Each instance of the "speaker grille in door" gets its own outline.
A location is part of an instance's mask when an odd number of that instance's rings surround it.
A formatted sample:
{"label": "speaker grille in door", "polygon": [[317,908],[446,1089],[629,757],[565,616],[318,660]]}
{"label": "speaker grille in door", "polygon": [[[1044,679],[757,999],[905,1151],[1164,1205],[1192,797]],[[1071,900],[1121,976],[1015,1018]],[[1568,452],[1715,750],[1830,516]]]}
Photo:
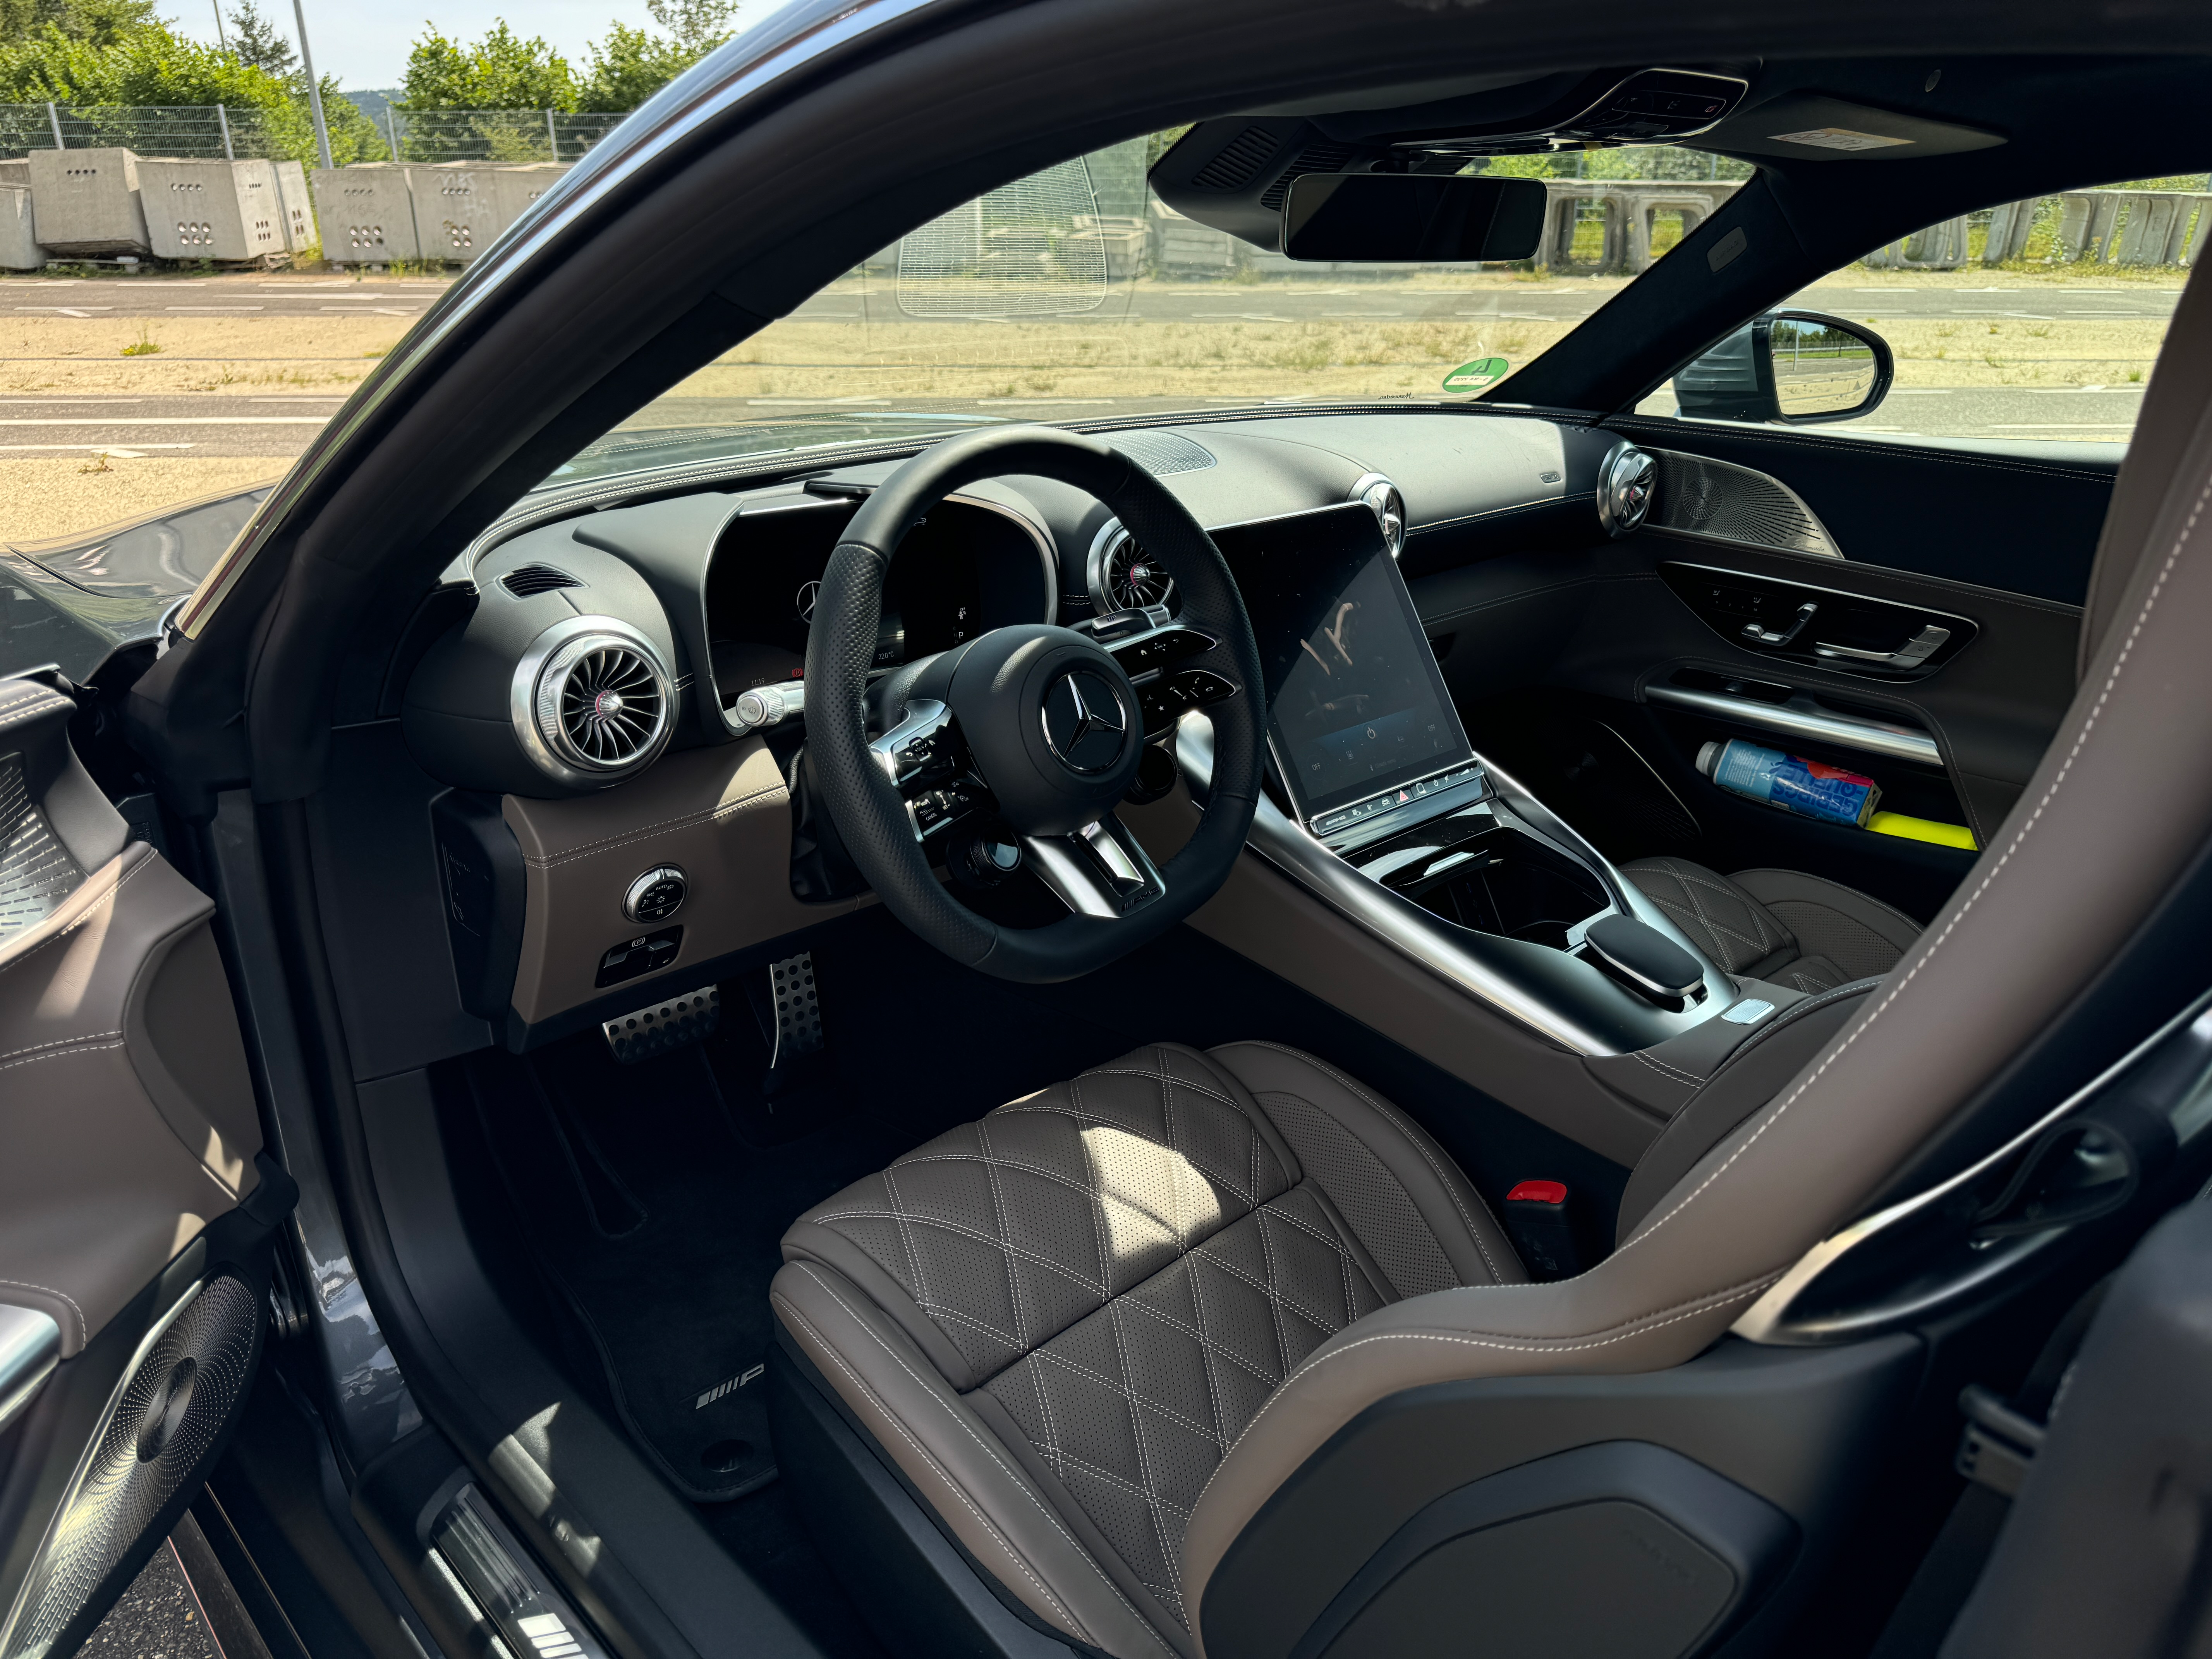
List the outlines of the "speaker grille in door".
{"label": "speaker grille in door", "polygon": [[150,1334],[112,1396],[100,1431],[79,1468],[15,1605],[0,1646],[0,1659],[45,1659],[109,1574],[187,1481],[204,1473],[200,1466],[240,1404],[252,1370],[260,1315],[258,1301],[242,1280],[222,1275],[197,1288]]}

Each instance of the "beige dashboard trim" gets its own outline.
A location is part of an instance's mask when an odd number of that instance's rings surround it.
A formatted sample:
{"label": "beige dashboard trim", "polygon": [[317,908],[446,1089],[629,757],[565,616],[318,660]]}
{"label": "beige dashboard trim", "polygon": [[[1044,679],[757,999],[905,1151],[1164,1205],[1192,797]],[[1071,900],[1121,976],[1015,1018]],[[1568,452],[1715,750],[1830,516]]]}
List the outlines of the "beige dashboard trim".
{"label": "beige dashboard trim", "polygon": [[605,994],[593,985],[598,963],[608,949],[645,931],[623,916],[622,898],[635,876],[659,864],[676,864],[688,872],[690,890],[683,908],[665,925],[684,927],[682,948],[670,968],[629,983],[641,1004],[689,986],[684,977],[695,964],[809,927],[858,908],[859,899],[814,905],[796,900],[790,889],[791,801],[777,763],[762,739],[671,752],[629,784],[586,797],[556,800],[505,797],[502,813],[525,858],[526,915],[512,1005],[526,1023],[540,1023]]}

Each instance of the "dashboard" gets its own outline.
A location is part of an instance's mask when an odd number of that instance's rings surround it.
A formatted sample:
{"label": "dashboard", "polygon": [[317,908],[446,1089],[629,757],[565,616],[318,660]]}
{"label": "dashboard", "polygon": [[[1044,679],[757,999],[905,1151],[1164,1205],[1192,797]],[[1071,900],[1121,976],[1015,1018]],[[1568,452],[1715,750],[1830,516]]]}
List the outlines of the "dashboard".
{"label": "dashboard", "polygon": [[[588,500],[535,500],[484,538],[405,674],[401,727],[416,763],[449,790],[434,814],[454,951],[470,1008],[536,1042],[558,1034],[631,981],[717,960],[868,899],[808,784],[804,663],[816,589],[846,523],[900,461],[806,467],[788,457],[732,463],[726,477],[598,486]],[[1364,588],[1340,596],[1304,653],[1327,653],[1338,678],[1270,672],[1270,694],[1305,698],[1311,732],[1279,732],[1278,759],[1314,775],[1280,791],[1286,811],[1324,837],[1370,836],[1370,795],[1468,760],[1451,703],[1480,694],[1488,671],[1516,672],[1515,641],[1438,626],[1472,608],[1469,576],[1552,550],[1604,545],[1622,439],[1572,421],[1471,410],[1273,415],[1101,433],[1179,497],[1237,564],[1294,545],[1275,529],[1302,516],[1363,530]],[[889,570],[873,665],[889,704],[906,670],[992,629],[1019,623],[1158,631],[1174,618],[1173,586],[1098,501],[1058,480],[1012,475],[969,483],[911,527]],[[1168,738],[1178,709],[1203,702],[1208,676],[1176,655],[1200,636],[1185,632],[1123,659],[1145,706],[1147,738]],[[915,830],[943,864],[959,836],[940,832],[991,805],[955,784],[909,798]],[[1284,606],[1255,589],[1255,623]],[[1370,678],[1340,686],[1352,655]]]}

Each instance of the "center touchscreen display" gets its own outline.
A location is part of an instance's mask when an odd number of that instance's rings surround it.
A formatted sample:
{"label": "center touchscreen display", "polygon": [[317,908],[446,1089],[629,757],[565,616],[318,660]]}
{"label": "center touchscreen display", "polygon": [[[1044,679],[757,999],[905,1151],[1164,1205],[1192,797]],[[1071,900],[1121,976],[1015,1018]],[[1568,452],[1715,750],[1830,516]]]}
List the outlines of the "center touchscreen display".
{"label": "center touchscreen display", "polygon": [[1302,817],[1310,825],[1353,803],[1471,763],[1474,758],[1406,587],[1372,512],[1360,502],[1216,531],[1213,535],[1240,588],[1252,623],[1266,678],[1271,745]]}

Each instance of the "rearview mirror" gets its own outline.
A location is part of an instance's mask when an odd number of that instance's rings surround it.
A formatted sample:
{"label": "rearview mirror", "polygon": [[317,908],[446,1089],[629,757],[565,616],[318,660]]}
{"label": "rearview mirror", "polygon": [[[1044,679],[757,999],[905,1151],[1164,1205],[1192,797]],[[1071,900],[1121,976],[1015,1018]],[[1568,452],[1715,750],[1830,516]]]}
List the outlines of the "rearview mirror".
{"label": "rearview mirror", "polygon": [[1891,349],[1875,334],[1838,318],[1808,312],[1784,311],[1760,316],[1677,372],[1674,379],[1678,415],[1699,418],[1802,425],[1850,419],[1869,412],[1881,403],[1894,377]]}
{"label": "rearview mirror", "polygon": [[1282,210],[1282,249],[1293,260],[1424,263],[1514,261],[1534,258],[1540,241],[1548,192],[1539,180],[1446,174],[1309,173],[1294,179]]}

